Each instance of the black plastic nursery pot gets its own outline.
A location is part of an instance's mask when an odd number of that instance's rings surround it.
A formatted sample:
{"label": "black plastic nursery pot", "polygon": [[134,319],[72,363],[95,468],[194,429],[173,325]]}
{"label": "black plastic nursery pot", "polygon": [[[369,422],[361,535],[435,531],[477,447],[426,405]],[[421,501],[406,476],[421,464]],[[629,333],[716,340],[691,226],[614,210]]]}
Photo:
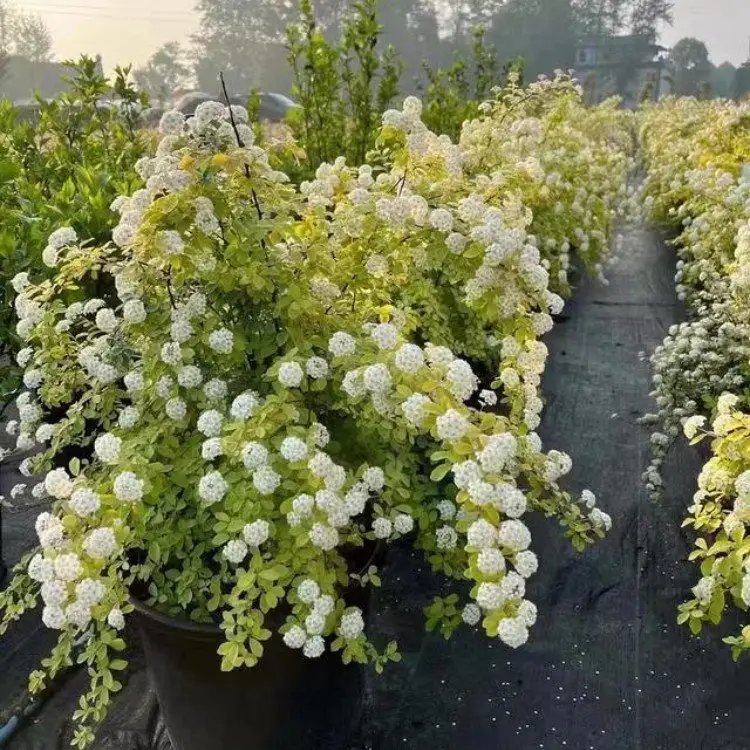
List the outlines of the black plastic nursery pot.
{"label": "black plastic nursery pot", "polygon": [[277,633],[264,643],[264,655],[255,667],[222,672],[217,649],[224,639],[218,626],[196,624],[163,615],[137,602],[133,602],[148,667],[174,750],[223,750],[233,747],[249,750],[342,750],[356,728],[362,713],[364,676],[363,667],[357,664],[343,665],[340,654],[327,651],[318,659],[306,659],[300,651],[287,648]]}
{"label": "black plastic nursery pot", "polygon": [[[245,750],[344,750],[358,726],[363,711],[364,667],[358,664],[343,665],[340,653],[325,652],[317,659],[305,658],[301,651],[288,648],[276,631],[264,644],[264,655],[253,668],[239,667],[230,672],[221,672],[217,649],[224,640],[222,631],[216,625],[196,623],[162,614],[132,597],[135,619],[141,634],[146,661],[174,750],[224,750],[233,746]],[[366,621],[371,590],[357,586],[344,593],[347,604],[361,607]],[[365,556],[369,564],[382,562],[383,552],[379,546],[374,553]]]}

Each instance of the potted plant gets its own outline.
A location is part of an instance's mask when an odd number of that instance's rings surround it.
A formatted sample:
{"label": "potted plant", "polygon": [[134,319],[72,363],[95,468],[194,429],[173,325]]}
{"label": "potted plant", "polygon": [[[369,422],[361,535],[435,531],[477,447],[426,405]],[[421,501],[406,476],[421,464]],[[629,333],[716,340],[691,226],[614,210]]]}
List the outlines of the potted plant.
{"label": "potted plant", "polygon": [[[514,648],[525,643],[537,609],[525,596],[526,581],[538,568],[524,514],[533,510],[557,517],[577,548],[603,534],[610,522],[589,491],[575,498],[557,486],[571,461],[560,451],[544,452],[536,432],[542,403],[538,393],[547,350],[537,339],[563,301],[547,289],[548,278],[517,195],[498,208],[498,182],[463,170],[460,147],[426,129],[414,98],[385,115],[377,168],[327,164],[298,189],[270,165],[241,108],[205,102],[188,121],[176,111],[164,114],[157,153],[137,165],[146,186],[112,205],[121,215],[110,245],[82,244],[70,229],[56,232],[45,255],[57,275],[35,286],[23,275],[15,280],[26,391],[19,399],[21,440],[44,448],[24,469],[39,476],[53,504],[37,521],[40,548],[21,563],[9,588],[0,594],[0,632],[41,598],[43,622],[61,634],[50,657],[30,681],[35,691],[73,659],[79,633],[88,635],[78,659],[88,665],[91,683],[76,714],[78,747],[90,744],[124,669],[122,627],[136,613],[175,747],[227,747],[241,730],[254,747],[336,747],[344,738],[334,725],[354,710],[362,666],[399,660],[396,644],[374,644],[366,634],[367,588],[378,583],[378,546],[403,538],[420,548],[435,569],[471,585],[464,607],[440,598],[428,609],[428,624],[450,635],[463,621]],[[494,388],[481,388],[471,364],[444,345],[455,341],[484,366],[501,364]],[[79,301],[79,292],[93,275],[103,296]],[[39,423],[44,410],[70,405],[55,424]],[[55,466],[55,456],[72,444],[78,452],[65,467]]]}

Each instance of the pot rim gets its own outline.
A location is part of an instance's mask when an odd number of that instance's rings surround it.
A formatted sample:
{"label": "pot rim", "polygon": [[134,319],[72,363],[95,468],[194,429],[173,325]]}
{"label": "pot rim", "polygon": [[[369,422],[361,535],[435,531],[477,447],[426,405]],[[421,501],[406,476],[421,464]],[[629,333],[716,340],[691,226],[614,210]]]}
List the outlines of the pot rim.
{"label": "pot rim", "polygon": [[[190,620],[185,617],[177,617],[165,614],[141,601],[134,594],[130,593],[128,598],[130,603],[139,614],[165,627],[172,628],[199,636],[214,636],[221,635],[222,631],[220,625],[213,623],[201,623]],[[375,545],[371,554],[359,571],[359,575],[368,570],[374,562],[382,557],[385,551],[385,545],[382,540],[378,540]]]}
{"label": "pot rim", "polygon": [[201,623],[192,621],[184,617],[177,617],[165,614],[154,608],[147,605],[137,598],[131,593],[128,599],[130,603],[139,614],[164,626],[191,633],[198,635],[215,636],[221,633],[221,629],[219,625],[211,623]]}

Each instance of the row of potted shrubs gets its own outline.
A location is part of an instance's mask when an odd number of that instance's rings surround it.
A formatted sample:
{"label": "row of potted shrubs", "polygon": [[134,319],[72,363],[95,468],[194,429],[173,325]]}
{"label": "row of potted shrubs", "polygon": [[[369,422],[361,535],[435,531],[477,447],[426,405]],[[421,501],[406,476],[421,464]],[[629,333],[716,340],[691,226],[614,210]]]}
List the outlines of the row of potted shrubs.
{"label": "row of potted shrubs", "polygon": [[[750,521],[750,419],[747,402],[750,368],[750,186],[746,175],[750,161],[750,105],[724,101],[670,99],[641,113],[641,140],[645,165],[644,202],[653,219],[672,228],[679,257],[676,278],[678,296],[687,304],[688,319],[673,327],[652,358],[655,397],[660,411],[652,417],[661,427],[652,437],[655,459],[644,477],[653,495],[658,496],[662,487],[660,468],[669,445],[682,431],[692,443],[710,441],[710,456],[702,470],[684,525],[692,529],[697,540],[690,558],[698,565],[700,577],[689,600],[682,605],[677,619],[698,634],[705,624],[718,625],[731,605],[745,612],[750,604],[750,543],[747,538],[747,525]],[[740,632],[725,638],[736,658],[750,647],[750,626],[740,626]]]}

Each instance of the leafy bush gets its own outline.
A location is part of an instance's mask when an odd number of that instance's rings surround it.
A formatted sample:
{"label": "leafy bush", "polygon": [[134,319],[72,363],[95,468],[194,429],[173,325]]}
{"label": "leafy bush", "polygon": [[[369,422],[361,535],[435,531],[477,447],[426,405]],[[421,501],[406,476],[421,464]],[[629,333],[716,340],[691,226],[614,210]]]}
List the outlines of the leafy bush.
{"label": "leafy bush", "polygon": [[288,114],[288,122],[305,155],[302,174],[309,177],[320,164],[344,156],[350,164],[358,165],[364,163],[368,152],[374,145],[382,114],[397,95],[401,65],[393,48],[378,49],[382,29],[377,20],[377,0],[358,0],[345,20],[340,41],[335,45],[327,41],[316,20],[310,0],[300,0],[300,22],[289,27],[287,34],[288,59],[293,72],[292,96],[300,106]]}
{"label": "leafy bush", "polygon": [[[621,117],[610,107],[585,116],[574,86],[564,79],[501,95],[457,144],[425,127],[416,98],[384,114],[375,165],[348,166],[343,158],[319,166],[314,179],[296,188],[254,142],[246,111],[207,102],[187,121],[176,111],[165,114],[156,155],[137,164],[146,186],[113,202],[121,218],[110,243],[81,243],[69,228],[53,233],[55,277],[33,284],[22,274],[15,278],[27,391],[19,397],[19,447],[41,446],[22,466],[36,496],[51,495],[53,507],[36,521],[41,549],[24,558],[0,601],[2,632],[42,598],[44,624],[61,632],[57,645],[30,683],[34,692],[72,660],[75,637],[90,634],[78,659],[88,665],[92,682],[76,713],[78,746],[89,745],[123,670],[121,631],[136,584],[144,584],[147,604],[165,613],[219,624],[226,638],[219,650],[223,670],[255,665],[273,631],[311,659],[330,647],[348,661],[383,664],[398,657],[395,644],[377,645],[366,637],[362,613],[345,601],[345,591],[359,571],[351,552],[405,537],[425,554],[433,569],[468,586],[428,607],[427,624],[449,635],[464,622],[515,648],[525,643],[537,612],[524,591],[538,564],[523,517],[529,511],[555,517],[577,550],[604,534],[611,522],[588,490],[574,498],[558,485],[572,461],[558,450],[544,452],[538,434],[546,347],[539,340],[564,302],[548,288],[549,274],[539,248],[555,249],[568,227],[586,225],[598,249],[624,191],[627,158],[614,155]],[[483,389],[473,366],[448,348],[455,345],[498,378]],[[117,289],[116,301],[91,296],[93,278]],[[529,233],[548,200],[558,222],[541,221],[538,237]],[[70,405],[53,423],[40,420],[60,404]],[[55,462],[71,445],[77,453],[64,469]],[[581,151],[579,125],[594,139]],[[371,571],[361,584],[377,584],[378,571]]]}
{"label": "leafy bush", "polygon": [[[47,238],[53,229],[64,223],[98,244],[107,241],[116,218],[108,206],[117,195],[134,187],[136,178],[134,165],[146,148],[146,138],[135,130],[139,113],[144,102],[127,81],[127,69],[118,69],[111,85],[97,70],[96,62],[84,56],[78,63],[68,63],[73,69],[68,91],[50,102],[39,101],[39,115],[25,122],[10,102],[0,101],[0,275],[0,360],[12,360],[20,344],[12,331],[17,320],[12,305],[13,291],[9,281],[21,271],[37,276],[44,271],[43,252]],[[20,371],[4,362],[0,379],[0,403],[5,403],[18,388]]]}

